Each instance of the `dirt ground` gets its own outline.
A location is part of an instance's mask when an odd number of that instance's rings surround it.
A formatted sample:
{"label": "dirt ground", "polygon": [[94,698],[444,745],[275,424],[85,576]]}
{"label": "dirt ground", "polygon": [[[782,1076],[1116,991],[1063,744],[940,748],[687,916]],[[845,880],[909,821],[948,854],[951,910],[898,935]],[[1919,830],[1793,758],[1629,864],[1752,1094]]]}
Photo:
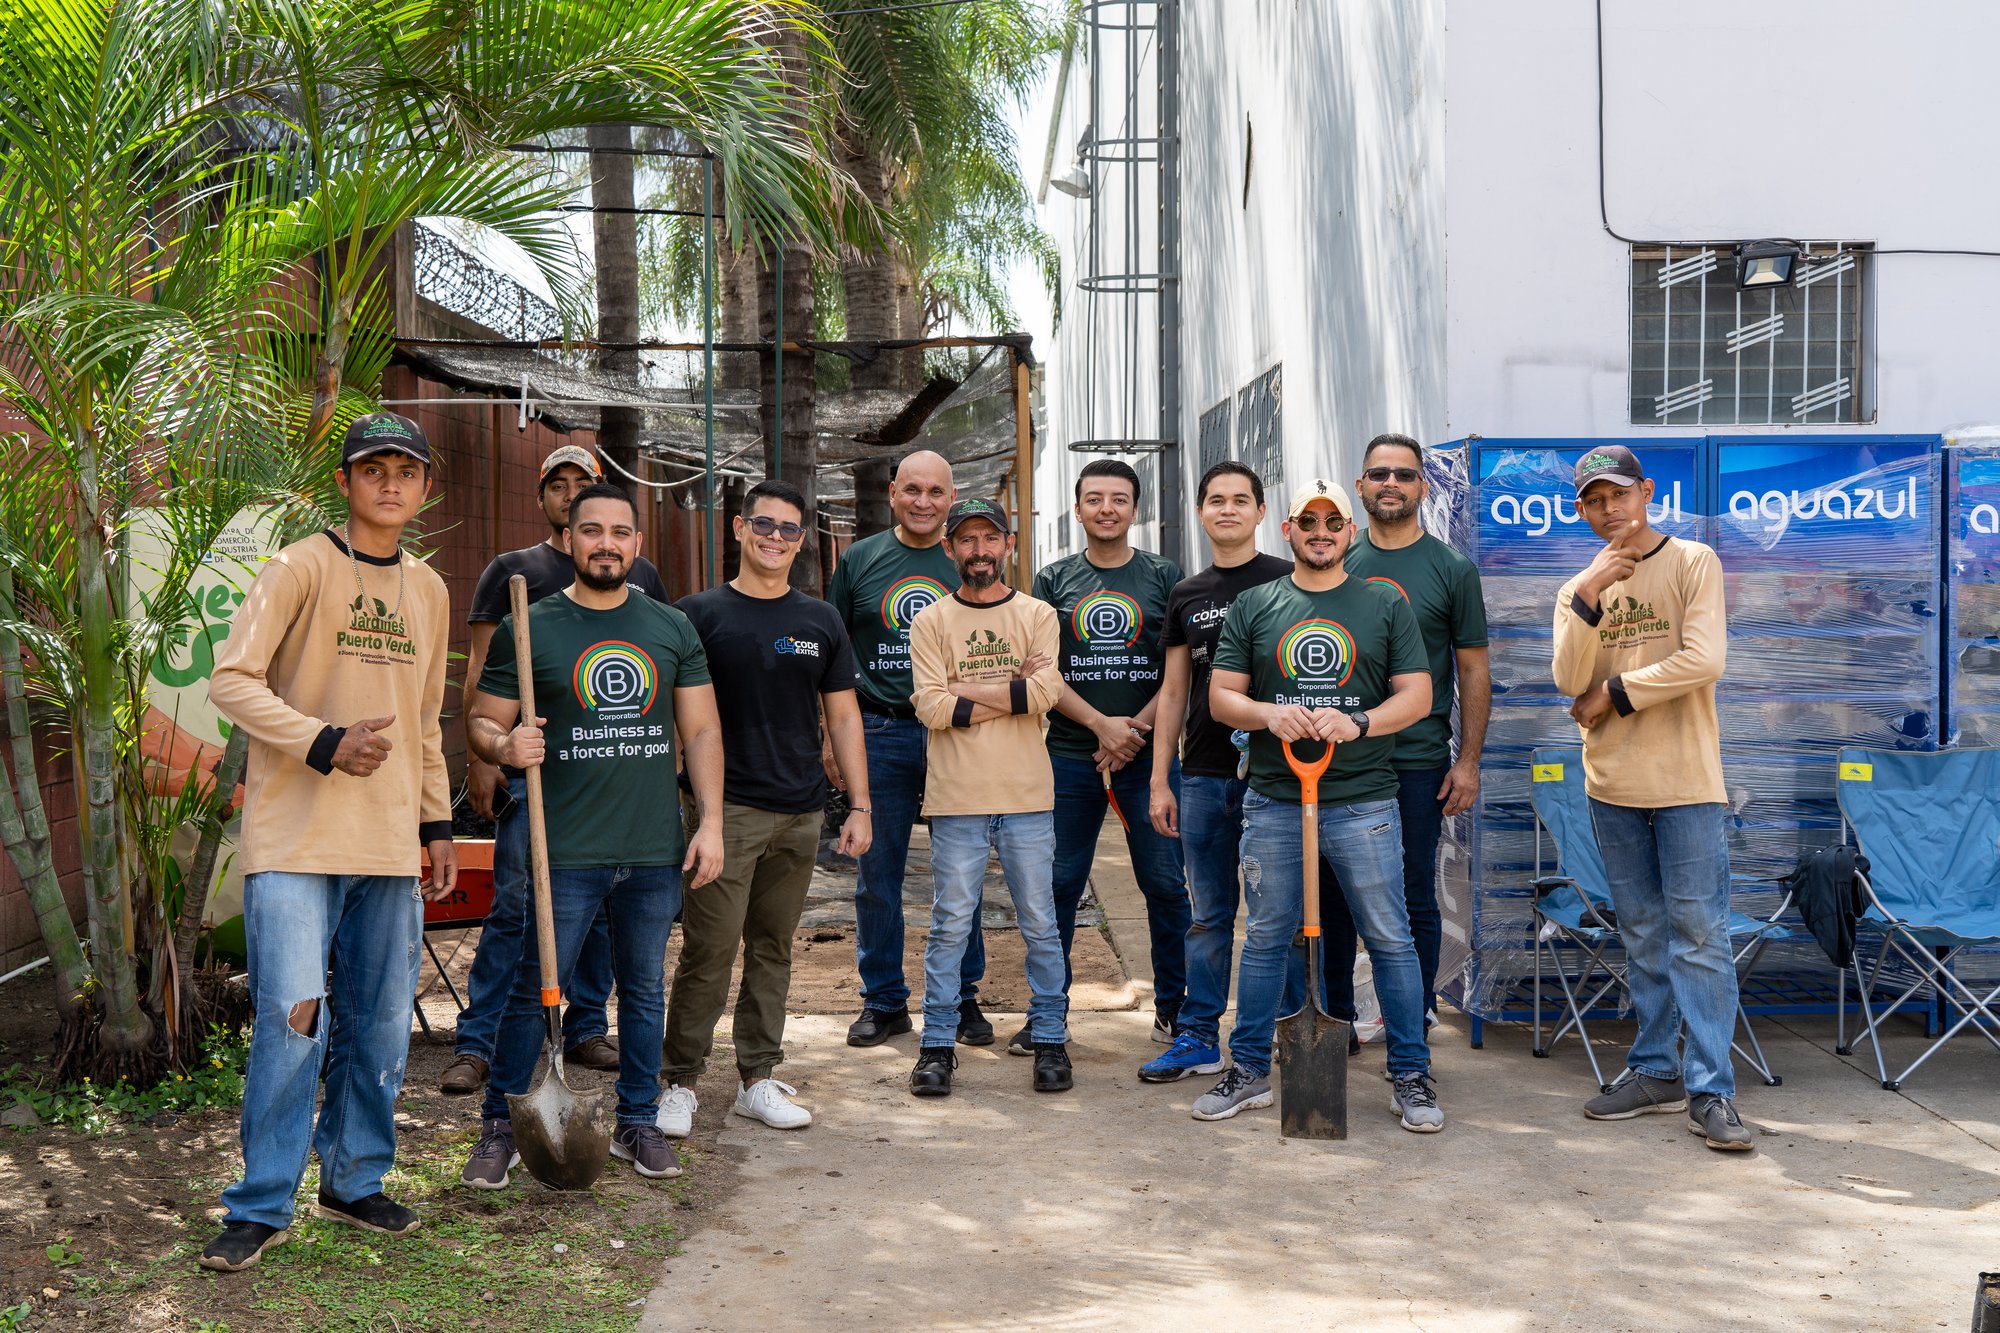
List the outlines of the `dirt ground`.
{"label": "dirt ground", "polygon": [[[81,1333],[261,1333],[272,1329],[629,1329],[670,1257],[732,1186],[736,1153],[715,1146],[735,1092],[725,1017],[710,1072],[696,1086],[702,1105],[680,1180],[655,1184],[614,1168],[586,1195],[566,1197],[522,1182],[497,1197],[455,1188],[456,1174],[478,1129],[478,1098],[440,1096],[435,1082],[449,1056],[455,1006],[426,959],[420,1000],[434,1036],[414,1032],[399,1116],[399,1167],[388,1188],[424,1216],[424,1229],[403,1241],[384,1241],[318,1220],[305,1220],[256,1270],[232,1277],[201,1272],[192,1260],[219,1225],[218,1194],[240,1170],[234,1111],[160,1117],[97,1138],[59,1127],[0,1130],[0,1328],[77,1330]],[[850,1014],[859,1008],[851,926],[824,925],[798,932],[791,1009],[800,1014]],[[0,1066],[41,1064],[53,1023],[44,976],[31,974],[0,989]],[[1079,1010],[1131,1009],[1136,998],[1101,930],[1084,929],[1076,941],[1074,1002]],[[988,929],[988,1009],[1018,1014],[1026,1002],[1019,933]],[[461,991],[478,932],[430,937]],[[914,990],[921,990],[923,932],[911,930],[906,968]],[[9,1324],[9,1311],[26,1301],[34,1308],[24,1321]],[[609,1085],[616,1076],[578,1071],[584,1083]],[[310,1199],[317,1173],[309,1171],[304,1197]]]}

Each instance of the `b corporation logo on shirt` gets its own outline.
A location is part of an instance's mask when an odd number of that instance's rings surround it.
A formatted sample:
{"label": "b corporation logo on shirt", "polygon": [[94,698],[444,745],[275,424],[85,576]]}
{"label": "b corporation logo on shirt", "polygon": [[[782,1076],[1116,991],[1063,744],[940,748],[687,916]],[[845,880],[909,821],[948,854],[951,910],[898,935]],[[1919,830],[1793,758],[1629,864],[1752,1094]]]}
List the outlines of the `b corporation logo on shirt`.
{"label": "b corporation logo on shirt", "polygon": [[1279,639],[1276,655],[1280,670],[1298,686],[1304,688],[1337,688],[1345,685],[1351,674],[1356,655],[1354,642],[1350,633],[1339,623],[1323,619],[1309,619],[1295,623]]}
{"label": "b corporation logo on shirt", "polygon": [[1098,651],[1129,648],[1137,641],[1143,628],[1143,614],[1136,600],[1124,594],[1103,590],[1088,595],[1078,602],[1072,614],[1072,628],[1075,638]]}
{"label": "b corporation logo on shirt", "polygon": [[604,641],[592,646],[580,656],[574,671],[573,687],[576,698],[584,708],[599,712],[630,710],[642,715],[651,709],[656,696],[657,670],[651,657],[636,645],[622,641]]}
{"label": "b corporation logo on shirt", "polygon": [[910,623],[921,610],[947,595],[947,589],[938,580],[925,576],[910,576],[898,581],[887,590],[881,602],[881,613],[884,626],[891,631],[907,635]]}

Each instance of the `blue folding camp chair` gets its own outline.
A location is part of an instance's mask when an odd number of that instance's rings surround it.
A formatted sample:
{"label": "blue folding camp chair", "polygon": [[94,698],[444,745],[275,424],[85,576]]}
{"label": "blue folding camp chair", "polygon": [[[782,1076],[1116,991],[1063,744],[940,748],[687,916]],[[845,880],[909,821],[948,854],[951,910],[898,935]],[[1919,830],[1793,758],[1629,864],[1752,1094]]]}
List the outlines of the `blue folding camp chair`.
{"label": "blue folding camp chair", "polygon": [[[1590,818],[1580,749],[1535,749],[1530,794],[1536,817],[1535,925],[1534,1056],[1546,1058],[1559,1039],[1575,1031],[1602,1090],[1610,1091],[1588,1036],[1586,1018],[1625,983],[1625,962],[1621,948],[1608,880]],[[1791,937],[1794,931],[1778,922],[1793,900],[1788,892],[1768,920],[1731,911],[1729,925],[1739,977],[1747,977],[1770,942]],[[1772,1070],[1740,1000],[1736,1012],[1743,1040],[1732,1042],[1732,1050],[1769,1086],[1783,1082]],[[1551,971],[1565,999],[1565,1015],[1543,1043],[1543,978]],[[1556,874],[1542,875],[1544,831],[1555,843]]]}
{"label": "blue folding camp chair", "polygon": [[[1848,747],[1839,751],[1838,797],[1842,812],[1871,868],[1863,878],[1870,903],[1862,916],[1881,936],[1881,946],[1861,988],[1863,1023],[1874,1049],[1882,1088],[1893,1090],[1954,1037],[1970,1028],[2000,1049],[2000,983],[1980,994],[1962,980],[1953,966],[1965,949],[2000,944],[2000,749],[1981,748],[1924,752],[1881,751]],[[1879,1041],[1882,1022],[1918,996],[1927,1005],[1934,996],[1961,1012],[1898,1077],[1890,1078]],[[1871,999],[1882,985],[1884,967],[1893,958],[1913,970],[1914,979],[1879,1010]]]}

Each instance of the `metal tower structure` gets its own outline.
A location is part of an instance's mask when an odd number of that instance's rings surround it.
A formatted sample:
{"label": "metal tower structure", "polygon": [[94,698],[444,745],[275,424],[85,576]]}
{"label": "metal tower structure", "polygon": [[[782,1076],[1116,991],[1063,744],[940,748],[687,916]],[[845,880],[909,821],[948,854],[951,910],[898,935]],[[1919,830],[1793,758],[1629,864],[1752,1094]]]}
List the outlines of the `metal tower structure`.
{"label": "metal tower structure", "polygon": [[[1084,294],[1086,427],[1068,447],[1077,453],[1150,454],[1157,460],[1155,486],[1161,529],[1161,553],[1186,567],[1180,428],[1179,113],[1178,0],[1087,0],[1082,9],[1088,64],[1087,127],[1078,148],[1078,162],[1088,176],[1085,269],[1077,284]],[[1156,393],[1145,395],[1140,374],[1149,335],[1155,357]]]}

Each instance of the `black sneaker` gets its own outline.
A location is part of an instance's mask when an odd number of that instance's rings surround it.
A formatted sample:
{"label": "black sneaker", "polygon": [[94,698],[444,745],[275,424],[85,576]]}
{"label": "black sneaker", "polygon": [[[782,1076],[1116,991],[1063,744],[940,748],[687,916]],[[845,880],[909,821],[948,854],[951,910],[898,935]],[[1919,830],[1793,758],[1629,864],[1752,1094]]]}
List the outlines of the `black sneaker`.
{"label": "black sneaker", "polygon": [[231,1223],[202,1251],[198,1261],[201,1267],[215,1271],[237,1272],[255,1265],[266,1250],[286,1242],[289,1235],[288,1230],[252,1222]]}
{"label": "black sneaker", "polygon": [[1031,1024],[1025,1024],[1011,1037],[1007,1046],[1007,1051],[1010,1055],[1026,1057],[1033,1056],[1036,1051],[1036,1044],[1032,1038]]}
{"label": "black sneaker", "polygon": [[1177,1011],[1162,1011],[1157,1011],[1151,1032],[1153,1042],[1171,1047],[1177,1034]]}
{"label": "black sneaker", "polygon": [[847,1044],[854,1047],[872,1047],[883,1043],[893,1036],[911,1032],[914,1028],[907,1007],[894,1010],[881,1010],[866,1008],[849,1028],[847,1034]]}
{"label": "black sneaker", "polygon": [[1033,1087],[1036,1092],[1057,1092],[1070,1090],[1073,1086],[1072,1068],[1065,1043],[1046,1043],[1034,1045]]}
{"label": "black sneaker", "polygon": [[959,1011],[959,1023],[956,1039],[958,1043],[974,1046],[989,1046],[995,1042],[995,1031],[993,1025],[983,1014],[975,997],[968,997],[962,1000]]}
{"label": "black sneaker", "polygon": [[919,1056],[909,1078],[911,1092],[918,1097],[942,1097],[951,1094],[952,1074],[958,1061],[952,1047],[925,1046],[920,1048]]}
{"label": "black sneaker", "polygon": [[322,1190],[317,1194],[316,1207],[320,1216],[368,1231],[395,1236],[405,1235],[419,1227],[421,1221],[413,1211],[396,1203],[379,1191],[354,1202],[341,1202]]}

